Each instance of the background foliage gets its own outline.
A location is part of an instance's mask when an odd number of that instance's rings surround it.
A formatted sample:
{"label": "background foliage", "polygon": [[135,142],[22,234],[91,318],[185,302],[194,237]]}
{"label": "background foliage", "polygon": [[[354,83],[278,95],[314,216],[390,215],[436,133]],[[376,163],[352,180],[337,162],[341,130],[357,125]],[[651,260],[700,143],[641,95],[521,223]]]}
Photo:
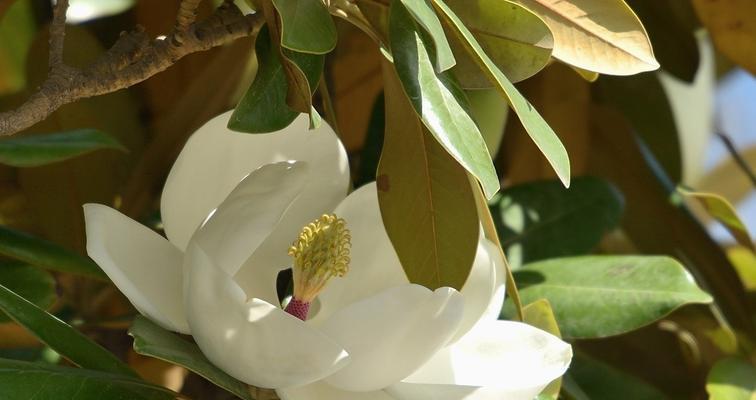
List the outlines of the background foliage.
{"label": "background foliage", "polygon": [[[76,393],[74,399],[254,398],[259,395],[212,365],[192,343],[139,317],[84,252],[83,202],[106,203],[160,231],[159,196],[164,178],[187,137],[212,116],[235,107],[229,128],[251,134],[282,129],[301,112],[309,113],[311,124],[331,123],[349,151],[355,187],[377,179],[382,214],[388,232],[411,281],[431,287],[462,287],[474,256],[480,221],[488,238],[500,241],[513,273],[503,318],[520,319],[570,340],[577,355],[568,373],[542,393],[542,399],[750,399],[756,396],[756,259],[752,237],[732,206],[754,188],[733,156],[707,176],[700,162],[711,132],[710,108],[714,80],[736,67],[756,74],[756,4],[748,0],[691,1],[615,0],[358,0],[354,1],[264,0],[236,3],[262,12],[267,23],[258,35],[183,58],[168,70],[126,90],[73,102],[19,135],[0,140],[0,392],[22,399]],[[0,5],[0,111],[21,105],[45,78],[51,4],[43,0],[1,0]],[[73,67],[92,63],[122,32],[140,24],[153,37],[171,32],[180,1],[71,0],[64,58]],[[724,225],[733,236],[729,243],[716,242],[705,228],[713,221]],[[201,2],[198,19],[209,16],[217,4]]]}

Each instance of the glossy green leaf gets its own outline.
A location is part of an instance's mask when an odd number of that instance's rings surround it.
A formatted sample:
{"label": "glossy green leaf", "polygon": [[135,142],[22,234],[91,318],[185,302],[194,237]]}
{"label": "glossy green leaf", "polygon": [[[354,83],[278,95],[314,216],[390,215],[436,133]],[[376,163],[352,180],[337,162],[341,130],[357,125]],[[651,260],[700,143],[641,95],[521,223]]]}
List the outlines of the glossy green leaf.
{"label": "glossy green leaf", "polygon": [[337,37],[336,27],[325,5],[321,0],[271,0],[281,18],[281,45],[288,49],[299,52],[315,54],[326,54],[336,47]]}
{"label": "glossy green leaf", "polygon": [[657,74],[651,73],[646,73],[625,77],[603,76],[592,86],[599,102],[611,105],[622,113],[662,166],[666,172],[674,182],[680,182],[682,178],[682,152],[679,135],[672,107]]}
{"label": "glossy green leaf", "polygon": [[321,119],[319,115],[312,105],[312,95],[319,85],[319,81],[324,67],[324,56],[297,52],[286,49],[281,49],[282,64],[286,75],[288,84],[286,102],[291,109],[302,113],[308,113],[310,116],[310,128],[315,129],[320,123]]}
{"label": "glossy green leaf", "polygon": [[414,18],[430,36],[433,40],[435,53],[435,67],[437,72],[443,72],[454,66],[456,62],[440,21],[434,11],[428,0],[400,0]]}
{"label": "glossy green leaf", "polygon": [[[0,266],[0,284],[42,309],[47,309],[56,301],[55,282],[51,275],[39,269],[26,265],[18,263],[2,263]],[[0,311],[0,323],[10,321],[9,317]]]}
{"label": "glossy green leaf", "polygon": [[586,254],[593,250],[606,233],[618,226],[623,208],[623,200],[621,194],[609,183],[601,179],[590,177],[575,178],[569,190],[562,187],[558,181],[542,181],[518,185],[504,189],[491,200],[490,207],[502,245],[514,270],[526,263],[549,258]]}
{"label": "glossy green leaf", "polygon": [[[506,0],[447,0],[448,5],[472,33],[485,52],[510,81],[519,82],[532,76],[542,69],[550,62],[553,45],[553,36],[547,25],[536,15],[524,7]],[[480,67],[458,40],[452,42],[458,62],[453,71],[464,88],[486,88],[492,86],[492,82],[481,72]]]}
{"label": "glossy green leaf", "polygon": [[416,112],[420,116],[423,123],[441,145],[456,161],[480,181],[486,195],[489,199],[499,188],[499,181],[485,143],[475,123],[460,102],[464,95],[447,74],[436,74],[419,28],[401,2],[393,2],[390,10],[389,31],[392,51],[395,67],[403,88]]}
{"label": "glossy green leaf", "polygon": [[118,358],[61,320],[39,308],[0,284],[0,309],[18,323],[26,328],[40,340],[73,363],[81,367],[133,377],[137,377],[134,372]]}
{"label": "glossy green leaf", "polygon": [[35,167],[62,161],[100,149],[114,149],[125,151],[125,148],[112,137],[95,129],[82,129],[78,130],[49,134],[13,137],[0,140],[0,164],[18,167]]}
{"label": "glossy green leaf", "polygon": [[76,400],[164,400],[176,398],[176,394],[165,388],[153,385],[143,381],[128,378],[121,375],[110,374],[97,371],[4,359],[0,359],[0,386],[3,400],[56,400],[61,399]]}
{"label": "glossy green leaf", "polygon": [[[271,45],[270,36],[267,28],[263,28],[258,35],[256,41],[256,53],[259,64],[257,75],[244,96],[237,106],[230,119],[228,125],[229,129],[247,133],[264,133],[276,131],[285,128],[297,117],[298,113],[290,108],[287,104],[287,73],[280,57]],[[287,52],[287,56],[294,61],[313,84],[313,89],[322,74],[323,62],[323,57],[293,52]]]}
{"label": "glossy green leaf", "polygon": [[756,253],[756,248],[747,228],[737,213],[736,209],[723,197],[717,194],[693,191],[683,187],[678,187],[677,191],[681,194],[686,197],[695,199],[700,202],[709,214],[724,226],[737,241],[741,245],[747,247]]}
{"label": "glossy green leaf", "polygon": [[108,278],[97,265],[89,259],[53,243],[0,225],[0,254],[41,268],[84,276],[97,279],[105,280]]}
{"label": "glossy green leaf", "polygon": [[384,144],[376,178],[379,204],[384,225],[409,280],[433,289],[445,286],[460,289],[466,280],[472,266],[478,242],[479,226],[473,187],[467,173],[438,143],[419,120],[403,90],[393,67],[388,60],[383,60],[386,120]]}
{"label": "glossy green leaf", "polygon": [[602,399],[623,400],[664,400],[668,398],[654,387],[640,379],[617,369],[613,366],[586,356],[578,352],[574,356],[567,376],[575,382],[586,398],[598,400]]}
{"label": "glossy green leaf", "polygon": [[[567,338],[596,338],[616,335],[636,329],[656,321],[682,305],[694,303],[708,303],[712,301],[711,297],[697,286],[689,273],[675,259],[659,256],[586,256],[554,259],[528,264],[515,273],[522,300],[527,303],[543,298],[550,301],[563,336]],[[507,304],[505,314],[512,314],[511,304]]]}
{"label": "glossy green leaf", "polygon": [[432,0],[434,4],[441,12],[460,40],[482,70],[507,99],[531,138],[547,159],[564,185],[569,187],[570,181],[570,167],[569,158],[565,148],[555,133],[530,103],[525,99],[486,53],[470,31],[451,9],[441,0]]}
{"label": "glossy green leaf", "polygon": [[365,143],[360,153],[358,173],[354,183],[356,187],[375,181],[377,170],[383,147],[386,114],[385,116],[385,102],[383,92],[375,100],[368,125]]}
{"label": "glossy green leaf", "polygon": [[163,329],[142,316],[137,316],[128,332],[134,339],[133,349],[139,354],[160,359],[186,368],[242,399],[253,400],[246,385],[230,376],[214,365],[204,356],[196,344],[191,343],[170,332]]}
{"label": "glossy green leaf", "polygon": [[713,367],[709,373],[707,380],[706,389],[709,394],[711,400],[752,400],[756,398],[756,367],[747,361],[736,357],[721,359]]}

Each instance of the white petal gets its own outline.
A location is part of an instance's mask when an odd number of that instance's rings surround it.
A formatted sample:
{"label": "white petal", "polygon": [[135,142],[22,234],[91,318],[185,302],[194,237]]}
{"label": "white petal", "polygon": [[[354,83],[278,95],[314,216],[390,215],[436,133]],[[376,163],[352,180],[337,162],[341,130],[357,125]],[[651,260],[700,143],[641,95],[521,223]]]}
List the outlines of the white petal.
{"label": "white petal", "polygon": [[328,383],[343,390],[368,391],[381,389],[404,378],[422,365],[444,346],[456,331],[462,318],[463,302],[461,295],[453,289],[443,288],[432,291],[418,285],[407,284],[386,290],[375,296],[362,300],[334,313],[321,327],[322,331],[345,348],[350,353],[350,364],[324,380]]}
{"label": "white petal", "polygon": [[409,400],[532,400],[548,383],[562,375],[569,365],[572,355],[571,346],[556,337],[531,326],[519,322],[482,320],[461,340],[440,352],[429,362],[400,383],[391,386],[386,390],[398,398]]}
{"label": "white petal", "polygon": [[[214,264],[223,270],[227,275],[234,276],[246,261],[277,228],[288,209],[301,193],[309,176],[309,166],[303,162],[293,161],[267,164],[249,174],[226,198],[196,233],[192,240],[212,259]],[[275,282],[278,272],[287,266],[283,264],[255,263],[246,267],[249,273],[254,273],[254,278],[243,281],[240,285],[245,292],[248,298],[256,297],[273,304],[278,304]],[[278,250],[286,256],[287,246],[282,244]]]}
{"label": "white petal", "polygon": [[120,290],[131,302],[138,311],[164,328],[181,333],[189,333],[182,300],[182,252],[160,235],[110,207],[92,203],[84,205],[87,243],[87,253],[103,270]]}
{"label": "white petal", "polygon": [[319,177],[310,181],[307,199],[313,209],[333,209],[346,194],[349,178],[348,164],[345,150],[333,131],[327,124],[323,123],[319,129],[308,131],[308,116],[302,114],[288,128],[269,134],[245,134],[231,131],[226,127],[231,110],[209,121],[190,137],[176,161],[166,181],[161,201],[161,211],[167,237],[181,249],[185,248],[191,236],[213,209],[217,207],[247,174],[265,164],[293,160],[308,161],[313,171],[313,176]]}
{"label": "white petal", "polygon": [[394,249],[385,231],[380,212],[375,183],[370,183],[351,193],[336,209],[333,213],[345,219],[352,238],[350,270],[343,278],[332,279],[318,298],[319,308],[315,309],[310,321],[317,325],[321,323],[337,310],[355,302],[375,295],[388,288],[409,283]]}
{"label": "white petal", "polygon": [[233,377],[252,385],[265,388],[278,388],[303,385],[319,380],[342,367],[349,359],[342,347],[317,330],[285,312],[279,308],[259,299],[246,300],[245,292],[223,270],[214,266],[210,258],[192,242],[188,247],[185,259],[186,277],[184,291],[188,322],[195,340],[205,356],[214,364]]}
{"label": "white petal", "polygon": [[505,277],[504,262],[495,244],[491,242],[481,233],[475,259],[468,279],[460,290],[465,302],[465,310],[463,319],[459,329],[452,341],[456,341],[463,336],[476,324],[483,318],[490,320],[497,320],[504,300],[505,292]]}
{"label": "white petal", "polygon": [[357,392],[340,390],[321,381],[309,385],[293,388],[280,389],[276,391],[281,400],[395,400],[395,398],[383,391]]}

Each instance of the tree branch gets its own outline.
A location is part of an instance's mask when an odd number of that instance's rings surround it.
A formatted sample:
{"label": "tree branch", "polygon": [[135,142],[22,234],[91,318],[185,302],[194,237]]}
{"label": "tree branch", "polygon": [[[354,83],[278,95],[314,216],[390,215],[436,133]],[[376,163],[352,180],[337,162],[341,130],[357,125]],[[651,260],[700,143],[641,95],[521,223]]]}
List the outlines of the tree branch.
{"label": "tree branch", "polygon": [[[261,14],[244,15],[232,4],[225,3],[204,21],[187,25],[185,29],[175,31],[164,38],[150,39],[141,28],[122,34],[114,46],[90,66],[83,69],[77,69],[66,66],[62,63],[63,24],[67,0],[59,0],[51,27],[50,52],[50,72],[47,79],[27,101],[15,110],[0,113],[0,136],[7,136],[23,130],[43,120],[63,105],[84,98],[110,93],[137,84],[168,68],[186,55],[219,46],[239,38],[256,34],[264,21]],[[189,0],[182,3],[196,3],[198,0]]]}
{"label": "tree branch", "polygon": [[196,19],[196,11],[198,7],[202,0],[183,0],[180,4],[176,24],[176,31],[183,31],[187,29]]}

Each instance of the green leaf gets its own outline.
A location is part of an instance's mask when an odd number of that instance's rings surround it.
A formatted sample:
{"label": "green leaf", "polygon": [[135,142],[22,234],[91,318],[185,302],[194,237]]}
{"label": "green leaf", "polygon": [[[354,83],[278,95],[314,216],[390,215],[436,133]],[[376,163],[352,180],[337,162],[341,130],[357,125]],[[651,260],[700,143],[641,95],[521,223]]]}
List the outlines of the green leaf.
{"label": "green leaf", "polygon": [[0,254],[41,268],[74,274],[107,281],[107,277],[93,261],[56,244],[0,225]]}
{"label": "green leaf", "polygon": [[578,352],[574,356],[567,376],[577,384],[579,390],[589,399],[636,400],[663,400],[668,398],[657,389],[649,384],[610,365],[586,356]]}
{"label": "green leaf", "polygon": [[[228,125],[229,129],[247,133],[264,133],[276,131],[284,128],[290,124],[299,114],[287,105],[287,74],[280,56],[271,46],[270,35],[267,28],[263,28],[258,35],[256,41],[256,52],[259,64],[257,75],[244,96],[237,106],[230,119]],[[287,55],[303,72],[314,89],[322,73],[323,63],[323,57],[287,51]]]}
{"label": "green leaf", "polygon": [[59,399],[74,400],[164,400],[174,398],[178,395],[168,389],[150,384],[143,381],[128,378],[121,375],[110,374],[96,371],[5,359],[0,359],[0,386],[3,400],[55,400]]}
{"label": "green leaf", "polygon": [[246,385],[230,376],[214,365],[204,356],[196,344],[191,343],[170,332],[163,329],[142,316],[137,316],[128,332],[134,339],[133,348],[137,353],[169,362],[186,368],[242,399],[253,400]]}
{"label": "green leaf", "polygon": [[389,21],[390,42],[396,70],[405,92],[415,110],[429,131],[454,159],[481,182],[488,199],[499,189],[499,181],[485,143],[475,123],[459,101],[464,95],[445,74],[436,74],[423,40],[419,28],[401,2],[392,2]]}
{"label": "green leaf", "polygon": [[[0,265],[0,284],[42,309],[47,309],[56,301],[55,282],[51,275],[39,269],[26,265],[18,263],[4,263]],[[7,322],[11,319],[0,311],[0,323]]]}
{"label": "green leaf", "polygon": [[723,225],[737,241],[741,245],[747,247],[756,253],[756,248],[747,228],[738,215],[734,207],[723,197],[714,193],[696,192],[683,187],[678,187],[677,191],[684,196],[698,200],[710,215]]}
{"label": "green leaf", "polygon": [[319,81],[324,67],[324,56],[297,52],[281,48],[282,64],[287,77],[288,87],[286,101],[287,105],[293,110],[303,113],[309,113],[310,117],[310,128],[313,129],[319,126],[321,118],[312,105],[312,95],[319,85]]}
{"label": "green leaf", "polygon": [[627,119],[673,181],[679,183],[682,179],[682,157],[678,130],[674,117],[674,113],[668,98],[667,94],[662,86],[658,75],[653,73],[646,73],[625,77],[602,76],[593,86],[594,92],[600,102],[610,104],[620,111]]}
{"label": "green leaf", "polygon": [[449,24],[482,70],[501,92],[505,96],[531,138],[550,163],[565,186],[569,188],[570,180],[570,166],[568,154],[558,137],[536,110],[517,90],[486,53],[465,25],[447,5],[441,0],[432,0],[434,4],[442,13]]}
{"label": "green leaf", "polygon": [[753,400],[756,396],[756,367],[747,361],[736,357],[731,357],[720,360],[716,363],[709,373],[707,380],[706,389],[710,396],[710,400]]}
{"label": "green leaf", "polygon": [[271,0],[281,18],[281,46],[294,51],[313,54],[326,54],[335,48],[337,40],[337,34],[336,27],[324,3],[320,0]]}
{"label": "green leaf", "polygon": [[468,277],[475,255],[478,241],[479,227],[473,186],[465,171],[436,141],[419,120],[403,90],[392,65],[384,58],[383,63],[386,125],[383,149],[376,178],[379,204],[384,225],[409,280],[432,289],[446,286],[460,289]]}
{"label": "green leaf", "polygon": [[370,182],[375,181],[377,169],[381,155],[383,146],[385,126],[385,101],[382,91],[377,97],[373,106],[368,124],[365,143],[360,153],[358,174],[355,180],[355,187],[359,187]]}
{"label": "green leaf", "polygon": [[125,151],[127,150],[112,137],[95,129],[81,129],[71,131],[40,135],[32,135],[13,137],[0,140],[0,163],[16,167],[36,167],[62,161],[100,149],[114,149]]}
{"label": "green leaf", "polygon": [[[562,333],[565,338],[596,338],[617,335],[639,328],[662,318],[680,306],[693,303],[711,303],[711,297],[697,286],[689,273],[673,258],[658,256],[585,256],[547,260],[526,265],[515,273],[522,300],[526,304],[545,297],[551,304]],[[508,300],[504,314],[510,315],[513,308]]]}
{"label": "green leaf", "polygon": [[443,72],[453,67],[456,62],[440,21],[431,6],[429,5],[428,0],[401,0],[403,4],[413,17],[431,37],[434,43],[435,57],[435,67],[437,72]]}
{"label": "green leaf", "polygon": [[504,248],[511,266],[516,270],[526,263],[549,258],[585,254],[593,250],[605,234],[615,228],[619,223],[623,208],[623,200],[621,194],[609,183],[601,179],[590,177],[575,178],[572,185],[568,190],[561,186],[558,181],[542,181],[518,185],[504,189],[491,200],[490,208]]}
{"label": "green leaf", "polygon": [[[542,69],[550,62],[553,45],[553,35],[541,18],[524,7],[506,0],[447,0],[448,5],[471,32],[485,52],[510,81],[519,82],[532,76]],[[452,40],[458,65],[452,70],[464,88],[484,88],[491,87],[491,82],[481,71],[474,59],[466,51],[463,44]]]}
{"label": "green leaf", "polygon": [[133,377],[137,376],[128,366],[115,356],[64,322],[19,296],[4,286],[0,285],[0,309],[18,323],[26,328],[40,340],[72,362],[81,367]]}

